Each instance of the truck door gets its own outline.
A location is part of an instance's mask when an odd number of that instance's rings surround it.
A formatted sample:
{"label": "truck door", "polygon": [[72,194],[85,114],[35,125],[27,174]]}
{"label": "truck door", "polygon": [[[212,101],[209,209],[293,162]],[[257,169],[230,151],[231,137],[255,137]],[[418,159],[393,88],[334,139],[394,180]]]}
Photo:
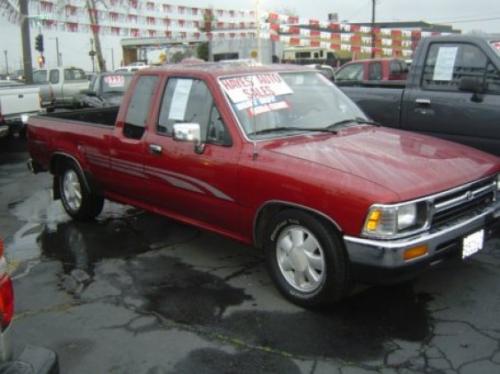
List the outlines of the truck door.
{"label": "truck door", "polygon": [[[148,152],[145,171],[150,178],[155,205],[174,215],[196,221],[212,227],[232,231],[237,230],[239,225],[239,207],[236,197],[236,178],[239,152],[233,143],[223,118],[205,81],[199,79],[170,77],[167,81],[154,131],[149,131],[147,135]],[[173,140],[173,127],[174,123],[198,123],[201,129],[202,137],[207,143],[202,153],[195,152],[193,143]]]}
{"label": "truck door", "polygon": [[110,157],[111,175],[115,182],[107,189],[125,198],[134,201],[142,201],[147,198],[148,179],[144,172],[144,160],[147,153],[146,146],[144,141],[146,126],[151,117],[153,99],[157,89],[159,78],[155,75],[143,75],[136,80],[130,100],[127,107],[127,112],[124,119],[119,119],[116,124],[115,129],[115,133],[111,141],[110,152]]}
{"label": "truck door", "polygon": [[[422,78],[420,83],[421,87],[409,87],[405,92],[402,125],[405,129],[418,131],[466,144],[493,153],[500,154],[500,124],[498,120],[500,116],[500,76],[499,69],[483,50],[477,46],[469,43],[435,42],[430,45],[424,64]],[[473,93],[463,82],[471,79],[482,83],[486,90],[482,93]]]}

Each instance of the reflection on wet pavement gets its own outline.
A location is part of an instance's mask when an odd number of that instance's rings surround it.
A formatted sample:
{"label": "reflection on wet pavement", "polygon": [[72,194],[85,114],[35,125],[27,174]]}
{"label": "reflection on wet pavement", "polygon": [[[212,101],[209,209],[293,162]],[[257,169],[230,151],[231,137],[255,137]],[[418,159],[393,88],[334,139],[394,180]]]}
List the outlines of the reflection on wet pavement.
{"label": "reflection on wet pavement", "polygon": [[[53,343],[62,355],[63,362],[80,365],[79,359],[95,348],[93,355],[103,346],[92,334],[130,334],[134,337],[158,334],[158,347],[165,347],[165,338],[172,330],[192,333],[206,342],[169,359],[169,367],[150,362],[148,373],[183,372],[294,373],[305,372],[298,362],[328,363],[333,365],[319,372],[332,372],[332,367],[350,366],[382,372],[388,366],[397,373],[425,372],[429,373],[458,372],[468,365],[482,365],[486,374],[498,372],[500,327],[488,325],[488,332],[472,324],[476,311],[496,306],[500,240],[493,241],[479,258],[449,271],[441,271],[427,277],[427,284],[418,286],[409,283],[396,286],[367,288],[333,307],[317,311],[304,310],[289,304],[276,292],[269,279],[261,256],[252,249],[165,218],[120,205],[107,203],[102,216],[95,222],[80,223],[71,220],[50,196],[50,183],[45,182],[26,196],[17,196],[12,187],[7,204],[10,216],[21,222],[20,227],[9,239],[7,253],[10,259],[21,263],[34,259],[52,270],[52,281],[35,283],[49,295],[56,292],[75,302],[72,312],[86,313],[78,307],[113,307],[132,317],[117,321],[112,318],[83,314],[89,325],[98,317],[106,321],[106,326],[92,325],[87,336],[61,336]],[[32,287],[29,267],[19,279],[27,282],[23,289]],[[12,179],[14,174],[5,171],[8,165],[0,167],[0,172]],[[496,320],[485,312],[485,319],[495,326]],[[43,270],[31,275],[43,277]],[[462,278],[475,281],[463,283]],[[457,310],[464,313],[456,318]],[[11,169],[19,173],[19,166]],[[124,364],[116,372],[123,372]],[[70,319],[70,312],[63,317]]]}

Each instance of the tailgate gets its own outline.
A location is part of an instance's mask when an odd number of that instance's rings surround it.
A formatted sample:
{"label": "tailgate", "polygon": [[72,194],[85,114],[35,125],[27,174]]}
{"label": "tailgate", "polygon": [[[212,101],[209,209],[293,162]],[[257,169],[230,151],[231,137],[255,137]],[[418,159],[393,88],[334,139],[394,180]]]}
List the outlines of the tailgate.
{"label": "tailgate", "polygon": [[35,113],[40,111],[40,106],[39,87],[19,88],[8,88],[0,90],[0,113],[7,118],[16,116],[27,113]]}

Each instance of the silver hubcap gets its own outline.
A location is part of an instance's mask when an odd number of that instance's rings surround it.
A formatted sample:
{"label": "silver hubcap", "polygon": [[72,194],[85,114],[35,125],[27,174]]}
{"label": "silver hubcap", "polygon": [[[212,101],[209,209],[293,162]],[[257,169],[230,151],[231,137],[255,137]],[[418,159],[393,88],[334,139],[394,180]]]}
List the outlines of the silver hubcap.
{"label": "silver hubcap", "polygon": [[81,206],[82,196],[80,183],[77,174],[73,170],[69,170],[64,174],[63,181],[63,191],[65,199],[71,210],[75,211],[79,210],[80,206]]}
{"label": "silver hubcap", "polygon": [[319,242],[313,234],[304,227],[297,225],[286,227],[277,239],[277,248],[276,252],[278,264],[281,272],[287,282],[296,289],[302,292],[311,292],[315,291],[321,286],[324,281],[325,275],[325,262],[324,253]]}

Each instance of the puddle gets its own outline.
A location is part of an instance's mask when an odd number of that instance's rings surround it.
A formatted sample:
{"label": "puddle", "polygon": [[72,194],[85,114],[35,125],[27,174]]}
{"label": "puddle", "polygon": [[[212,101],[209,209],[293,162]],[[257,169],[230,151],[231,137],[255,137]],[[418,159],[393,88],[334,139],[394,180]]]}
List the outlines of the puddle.
{"label": "puddle", "polygon": [[64,273],[70,273],[77,268],[93,275],[94,264],[102,260],[112,258],[128,258],[162,246],[172,245],[192,239],[198,234],[196,229],[176,223],[165,218],[145,213],[140,213],[130,208],[128,214],[117,217],[112,214],[107,218],[103,218],[96,222],[85,222],[69,221],[60,223],[53,229],[46,227],[38,237],[38,241],[43,256],[60,261],[63,265]]}
{"label": "puddle", "polygon": [[252,299],[243,289],[230,286],[226,281],[215,275],[197,270],[173,257],[159,255],[148,257],[142,257],[132,260],[127,266],[127,272],[132,276],[135,289],[138,294],[145,302],[142,308],[147,311],[159,314],[168,319],[180,323],[192,325],[211,325],[218,324],[222,318],[225,311],[228,307],[242,304],[246,300]]}
{"label": "puddle", "polygon": [[316,357],[341,358],[348,361],[367,360],[381,358],[387,349],[386,343],[394,339],[416,342],[424,341],[431,333],[430,317],[427,307],[430,297],[423,294],[415,294],[410,284],[403,284],[399,286],[371,288],[321,312],[304,311],[297,313],[264,312],[256,311],[238,311],[224,319],[219,327],[224,334],[261,346],[266,346],[300,356]]}

